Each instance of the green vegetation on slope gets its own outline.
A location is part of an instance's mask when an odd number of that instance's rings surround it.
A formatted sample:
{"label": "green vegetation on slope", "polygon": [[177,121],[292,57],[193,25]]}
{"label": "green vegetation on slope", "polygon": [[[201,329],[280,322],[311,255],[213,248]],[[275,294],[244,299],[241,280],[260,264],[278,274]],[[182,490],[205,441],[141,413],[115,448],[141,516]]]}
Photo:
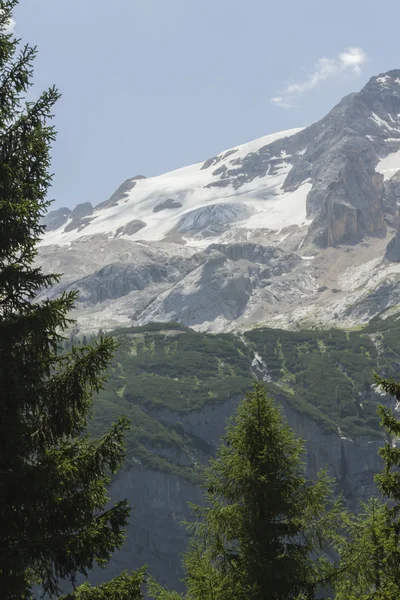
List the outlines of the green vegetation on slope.
{"label": "green vegetation on slope", "polygon": [[367,398],[361,397],[374,382],[373,373],[377,366],[377,350],[373,341],[369,335],[362,332],[349,332],[338,330],[296,332],[279,330],[259,329],[248,333],[246,337],[263,359],[274,381],[288,392],[287,397],[295,407],[304,412],[309,412],[310,408],[316,409],[324,420],[328,419],[341,429],[344,433],[351,436],[379,434],[379,420],[376,414],[376,404]]}
{"label": "green vegetation on slope", "polygon": [[[215,336],[198,333],[172,324],[152,325],[148,328],[117,329],[114,334],[119,346],[110,370],[109,377],[105,390],[101,392],[94,407],[94,429],[97,435],[121,412],[130,418],[132,426],[128,441],[128,448],[131,461],[139,461],[153,468],[171,471],[190,479],[196,479],[196,465],[204,454],[209,455],[210,449],[193,436],[185,435],[179,423],[179,415],[200,409],[210,402],[220,403],[236,395],[242,396],[252,383],[249,365],[249,355],[245,345],[237,337],[228,335]],[[169,410],[177,415],[173,425],[163,424],[162,410]]]}
{"label": "green vegetation on slope", "polygon": [[133,421],[128,443],[130,461],[141,463],[156,469],[167,470],[191,479],[196,479],[196,468],[211,451],[205,443],[184,432],[180,420],[192,412],[201,410],[207,405],[221,403],[233,397],[241,397],[250,388],[254,374],[252,367],[255,355],[259,356],[272,380],[268,387],[274,396],[287,401],[293,408],[318,422],[327,430],[339,430],[346,436],[378,437],[382,435],[376,413],[376,399],[371,392],[375,372],[385,376],[395,376],[399,373],[400,343],[400,322],[393,316],[386,319],[374,318],[367,327],[354,331],[345,331],[336,329],[292,331],[265,328],[249,331],[241,337],[231,334],[214,335],[195,332],[174,323],[120,329],[113,332],[119,346],[110,370],[108,384],[95,403],[93,428],[98,435],[120,414],[125,414]]}

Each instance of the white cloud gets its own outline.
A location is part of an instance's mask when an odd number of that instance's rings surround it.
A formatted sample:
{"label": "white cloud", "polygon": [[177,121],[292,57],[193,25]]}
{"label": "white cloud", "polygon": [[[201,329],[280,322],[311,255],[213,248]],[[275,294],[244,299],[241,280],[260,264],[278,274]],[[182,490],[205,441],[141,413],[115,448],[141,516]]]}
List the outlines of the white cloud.
{"label": "white cloud", "polygon": [[13,33],[15,30],[16,25],[16,21],[12,18],[11,18],[6,27],[5,32],[6,33]]}
{"label": "white cloud", "polygon": [[289,108],[293,105],[291,103],[282,96],[276,96],[271,99],[271,103],[272,103],[282,108]]}
{"label": "white cloud", "polygon": [[346,52],[340,53],[339,58],[344,68],[351,68],[355,74],[359,74],[361,70],[361,65],[365,63],[368,59],[366,54],[362,48],[357,47],[355,48],[348,48]]}
{"label": "white cloud", "polygon": [[314,71],[308,75],[306,79],[300,82],[294,82],[287,85],[280,95],[271,99],[271,103],[282,108],[289,108],[293,106],[297,98],[315,87],[318,83],[341,73],[347,70],[351,71],[354,75],[358,75],[361,71],[361,66],[369,59],[362,48],[358,47],[350,47],[339,54],[337,58],[330,58],[322,57],[316,62]]}

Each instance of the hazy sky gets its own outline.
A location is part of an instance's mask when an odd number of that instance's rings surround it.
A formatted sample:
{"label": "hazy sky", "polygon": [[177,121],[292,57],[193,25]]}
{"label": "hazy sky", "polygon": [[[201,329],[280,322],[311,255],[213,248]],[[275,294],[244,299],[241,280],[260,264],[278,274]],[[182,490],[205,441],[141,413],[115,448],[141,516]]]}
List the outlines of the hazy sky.
{"label": "hazy sky", "polygon": [[140,174],[151,176],[203,160],[225,149],[275,131],[306,125],[320,118],[343,96],[362,87],[371,75],[400,67],[400,1],[336,0],[285,0],[117,0],[21,0],[15,15],[15,33],[25,41],[38,46],[39,53],[35,70],[35,83],[38,91],[54,83],[64,95],[56,108],[57,141],[53,150],[54,185],[51,196],[57,198],[53,208],[88,201],[96,204],[106,199],[127,178]]}

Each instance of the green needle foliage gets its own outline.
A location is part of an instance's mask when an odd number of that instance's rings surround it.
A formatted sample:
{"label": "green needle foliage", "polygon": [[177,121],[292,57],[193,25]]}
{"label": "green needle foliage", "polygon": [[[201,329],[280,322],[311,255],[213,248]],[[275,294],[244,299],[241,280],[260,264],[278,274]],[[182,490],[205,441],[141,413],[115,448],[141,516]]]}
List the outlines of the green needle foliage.
{"label": "green needle foliage", "polygon": [[[192,543],[184,559],[186,592],[186,600],[287,600],[301,598],[314,598],[319,585],[328,577],[331,569],[323,554],[323,548],[335,529],[339,514],[339,502],[329,508],[332,484],[323,472],[314,485],[304,479],[303,444],[288,427],[280,412],[261,385],[256,383],[253,392],[247,394],[227,430],[223,445],[219,449],[216,459],[212,460],[205,476],[205,507],[191,506],[197,520],[188,526],[192,534]],[[153,581],[150,585],[150,593],[159,600],[174,600],[177,596],[162,589]]]}
{"label": "green needle foliage", "polygon": [[[360,516],[344,515],[344,535],[338,536],[337,549],[340,556],[340,565],[334,582],[337,600],[398,600],[400,596],[400,452],[398,441],[400,434],[400,422],[390,409],[380,406],[378,412],[387,435],[387,442],[379,452],[385,463],[383,471],[375,477],[376,483],[382,495],[382,499],[373,499],[364,506]],[[386,393],[400,400],[400,385],[393,380],[377,378],[377,382]]]}
{"label": "green needle foliage", "polygon": [[399,598],[400,590],[393,577],[393,566],[397,572],[397,567],[393,562],[393,550],[396,544],[395,536],[391,525],[387,507],[380,499],[374,498],[364,505],[358,515],[343,513],[343,517],[341,532],[338,536],[336,547],[340,560],[339,565],[334,577],[335,600],[354,600],[358,599],[369,600],[386,600]]}
{"label": "green needle foliage", "polygon": [[141,569],[133,575],[124,572],[111,581],[94,588],[87,582],[79,587],[76,592],[62,597],[61,600],[121,600],[134,600],[142,597],[141,590],[145,575],[145,570]]}
{"label": "green needle foliage", "polygon": [[[124,433],[129,425],[123,417],[100,439],[91,439],[84,433],[91,407],[92,395],[101,389],[104,381],[103,374],[114,353],[115,344],[111,338],[103,338],[92,346],[76,349],[66,355],[59,351],[64,339],[62,333],[71,324],[67,316],[74,304],[76,293],[64,294],[58,299],[35,302],[36,293],[60,280],[58,275],[47,275],[35,264],[36,248],[44,230],[39,222],[49,205],[46,195],[51,182],[49,150],[56,133],[48,123],[59,94],[54,88],[45,91],[36,102],[26,102],[25,98],[32,81],[32,63],[37,50],[20,44],[7,30],[17,0],[0,1],[0,579],[1,597],[7,600],[23,600],[33,597],[32,587],[37,584],[52,597],[59,595],[58,579],[66,579],[75,582],[77,574],[85,574],[96,564],[104,566],[124,539],[124,529],[128,521],[129,507],[124,501],[108,507],[107,487],[111,475],[117,471],[124,457]],[[85,599],[132,600],[140,597],[140,584],[144,575],[126,575],[99,588],[82,587],[68,598]]]}

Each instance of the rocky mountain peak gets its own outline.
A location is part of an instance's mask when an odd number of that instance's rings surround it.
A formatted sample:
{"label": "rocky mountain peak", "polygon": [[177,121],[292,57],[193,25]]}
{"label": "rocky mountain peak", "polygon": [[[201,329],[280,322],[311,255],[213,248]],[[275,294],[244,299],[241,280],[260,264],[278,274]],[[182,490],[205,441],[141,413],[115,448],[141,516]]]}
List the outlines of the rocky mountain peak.
{"label": "rocky mountain peak", "polygon": [[358,94],[364,99],[373,97],[382,101],[389,101],[389,104],[400,97],[400,69],[394,69],[372,77]]}
{"label": "rocky mountain peak", "polygon": [[400,70],[392,70],[371,78],[361,91],[346,96],[322,119],[306,128],[280,132],[232,148],[196,164],[153,178],[138,176],[127,179],[109,199],[92,208],[90,203],[79,204],[74,210],[60,209],[46,215],[47,232],[43,240],[39,258],[49,271],[65,272],[64,280],[52,294],[68,287],[81,289],[80,324],[92,328],[162,320],[175,320],[199,329],[216,331],[268,322],[294,327],[306,319],[326,323],[358,323],[397,303],[400,290],[400,235],[397,231],[400,199]]}
{"label": "rocky mountain peak", "polygon": [[98,211],[102,209],[111,207],[117,204],[122,199],[127,197],[129,193],[135,188],[137,182],[146,179],[146,177],[142,175],[139,175],[129,178],[122,183],[115,192],[111,195],[109,199],[96,205],[95,210]]}
{"label": "rocky mountain peak", "polygon": [[45,226],[47,231],[53,231],[58,229],[67,223],[69,217],[71,213],[71,209],[67,207],[61,207],[61,208],[50,211],[42,218],[41,223]]}
{"label": "rocky mountain peak", "polygon": [[[390,202],[386,201],[388,195],[384,181],[389,180],[388,173],[383,174],[380,165],[383,159],[397,161],[396,154],[400,148],[400,70],[394,70],[372,78],[360,92],[348,95],[322,119],[293,137],[291,145],[306,145],[306,151],[295,162],[284,184],[287,189],[294,189],[308,178],[312,180],[312,188],[307,197],[307,215],[312,221],[305,242],[306,246],[326,247],[384,231],[389,220],[394,224],[395,201],[393,189]],[[391,176],[395,173],[396,165],[400,168],[400,157],[392,169]]]}

